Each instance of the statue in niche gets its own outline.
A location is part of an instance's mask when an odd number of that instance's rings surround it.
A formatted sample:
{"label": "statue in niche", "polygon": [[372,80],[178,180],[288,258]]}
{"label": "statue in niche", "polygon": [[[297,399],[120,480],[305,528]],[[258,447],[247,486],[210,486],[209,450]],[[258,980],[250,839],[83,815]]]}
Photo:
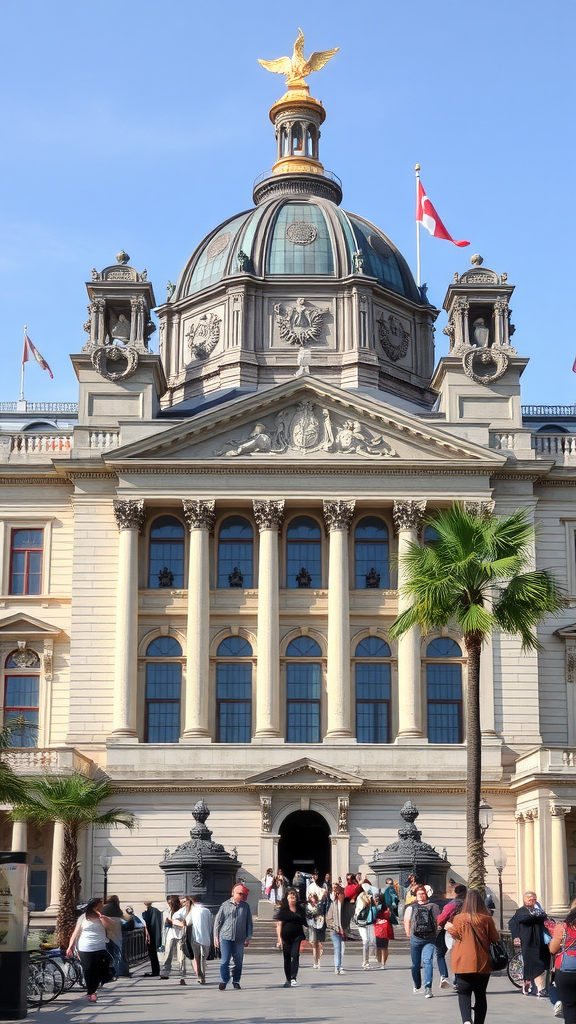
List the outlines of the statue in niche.
{"label": "statue in niche", "polygon": [[174,583],[174,575],[169,568],[165,566],[158,572],[159,588],[169,588],[173,587]]}
{"label": "statue in niche", "polygon": [[120,341],[126,345],[130,339],[131,327],[129,319],[121,312],[116,323],[110,332],[111,338],[116,341]]}
{"label": "statue in niche", "polygon": [[310,588],[312,583],[312,577],[308,570],[303,566],[300,571],[295,577],[297,584],[298,588]]}
{"label": "statue in niche", "polygon": [[490,347],[489,336],[489,327],[486,326],[485,321],[483,317],[478,317],[473,324],[473,344],[478,348],[486,348]]}

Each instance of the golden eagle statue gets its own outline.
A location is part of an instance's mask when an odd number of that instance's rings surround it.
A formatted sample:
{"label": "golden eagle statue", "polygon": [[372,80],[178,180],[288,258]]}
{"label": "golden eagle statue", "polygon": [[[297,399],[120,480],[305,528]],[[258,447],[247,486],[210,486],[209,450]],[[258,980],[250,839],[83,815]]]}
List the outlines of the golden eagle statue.
{"label": "golden eagle statue", "polygon": [[304,85],[304,79],[313,72],[318,71],[338,52],[339,47],[327,50],[312,53],[307,60],[303,53],[305,36],[300,28],[298,37],[294,45],[292,58],[285,56],[271,61],[261,60],[257,61],[270,72],[286,75],[286,83],[290,88]]}

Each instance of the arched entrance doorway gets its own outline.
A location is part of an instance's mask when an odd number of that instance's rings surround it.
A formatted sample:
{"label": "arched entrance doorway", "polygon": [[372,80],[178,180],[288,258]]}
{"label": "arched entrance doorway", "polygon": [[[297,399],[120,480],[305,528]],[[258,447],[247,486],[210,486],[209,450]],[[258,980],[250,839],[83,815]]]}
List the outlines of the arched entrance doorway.
{"label": "arched entrance doorway", "polygon": [[296,811],[288,815],[280,825],[279,836],[278,866],[282,868],[286,876],[291,879],[297,870],[310,873],[316,868],[322,879],[331,868],[330,828],[325,819],[317,812],[309,810],[307,811]]}

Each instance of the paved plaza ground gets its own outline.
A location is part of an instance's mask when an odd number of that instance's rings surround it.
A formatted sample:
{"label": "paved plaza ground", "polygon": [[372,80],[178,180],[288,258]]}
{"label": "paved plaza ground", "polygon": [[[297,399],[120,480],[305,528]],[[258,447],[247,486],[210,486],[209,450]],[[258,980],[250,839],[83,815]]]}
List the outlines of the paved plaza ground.
{"label": "paved plaza ground", "polygon": [[[386,970],[372,969],[363,972],[356,948],[345,956],[343,976],[334,976],[331,949],[328,945],[320,970],[312,970],[310,955],[303,956],[297,988],[285,990],[281,956],[273,954],[245,956],[241,992],[229,988],[223,992],[218,990],[219,975],[217,962],[208,964],[207,985],[199,986],[189,972],[186,987],[180,985],[178,971],[165,981],[144,977],[139,971],[130,979],[122,979],[102,990],[96,1005],[88,1003],[85,994],[73,992],[30,1014],[30,1020],[37,1024],[142,1024],[146,1022],[185,1022],[233,1024],[363,1024],[424,1021],[428,1024],[460,1024],[457,996],[450,990],[439,990],[439,976],[434,977],[434,998],[425,1000],[423,994],[413,995],[408,956],[404,952],[391,956]],[[521,1024],[553,1022],[552,1007],[548,1001],[524,997],[503,975],[491,979],[488,992],[488,1024]]]}

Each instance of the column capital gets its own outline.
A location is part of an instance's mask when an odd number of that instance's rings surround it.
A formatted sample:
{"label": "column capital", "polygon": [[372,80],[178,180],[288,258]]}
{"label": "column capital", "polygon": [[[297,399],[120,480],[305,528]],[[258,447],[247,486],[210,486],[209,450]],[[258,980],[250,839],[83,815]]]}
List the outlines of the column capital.
{"label": "column capital", "polygon": [[349,532],[355,508],[355,500],[323,500],[323,512],[327,531],[343,529]]}
{"label": "column capital", "polygon": [[252,500],[254,515],[259,531],[268,530],[275,530],[280,531],[284,520],[284,510],[285,502],[283,498],[278,500]]}
{"label": "column capital", "polygon": [[464,501],[464,509],[467,514],[483,519],[485,519],[493,515],[495,506],[495,501],[491,500],[487,500],[483,501]]}
{"label": "column capital", "polygon": [[213,532],[216,518],[215,509],[215,500],[195,500],[183,499],[182,503],[183,505],[184,514],[189,531],[200,529],[208,530],[211,534]]}
{"label": "column capital", "polygon": [[395,500],[393,504],[393,515],[394,525],[397,532],[404,530],[415,530],[419,531],[422,527],[424,514],[426,509],[426,500]]}
{"label": "column capital", "polygon": [[550,813],[552,817],[564,818],[571,810],[571,806],[567,806],[552,804],[550,807]]}
{"label": "column capital", "polygon": [[115,519],[119,531],[134,529],[141,533],[146,517],[146,511],[143,498],[134,500],[114,500],[113,503]]}
{"label": "column capital", "polygon": [[524,812],[520,811],[516,811],[515,814],[515,819],[518,824],[524,824],[525,819],[524,816]]}

